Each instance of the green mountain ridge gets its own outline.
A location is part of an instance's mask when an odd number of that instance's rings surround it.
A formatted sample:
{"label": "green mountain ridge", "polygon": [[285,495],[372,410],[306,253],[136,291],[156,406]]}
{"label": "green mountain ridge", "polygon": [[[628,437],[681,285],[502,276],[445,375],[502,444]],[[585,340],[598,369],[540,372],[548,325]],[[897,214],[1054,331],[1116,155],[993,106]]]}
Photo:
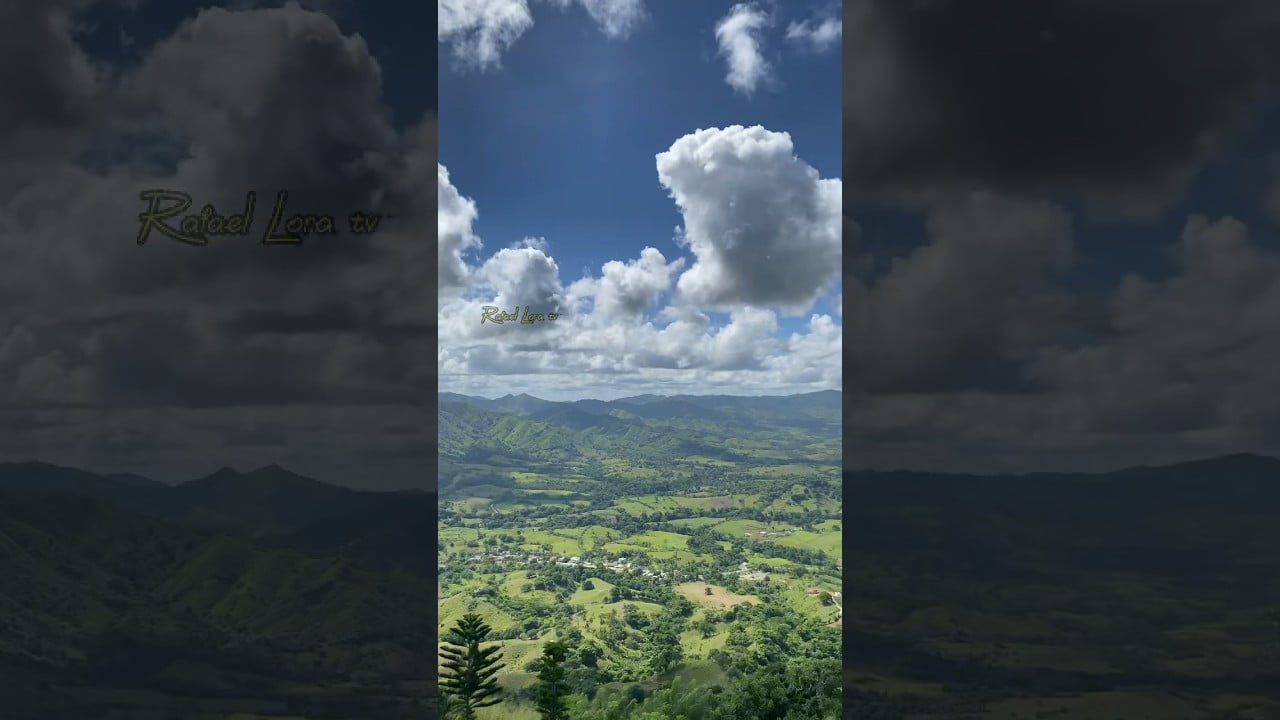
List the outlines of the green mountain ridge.
{"label": "green mountain ridge", "polygon": [[812,444],[814,437],[829,438],[822,446],[808,449],[807,458],[839,462],[838,438],[841,419],[841,394],[835,390],[801,395],[746,397],[722,396],[645,396],[613,401],[587,400],[552,402],[526,396],[510,396],[494,400],[451,394],[441,394],[438,419],[442,463],[486,462],[496,456],[532,462],[562,462],[613,457],[639,462],[684,456],[703,456],[728,460],[772,457],[781,460],[796,456],[797,444]]}
{"label": "green mountain ridge", "polygon": [[432,657],[434,585],[422,556],[435,495],[427,493],[367,493],[326,485],[274,466],[247,473],[224,471],[177,487],[35,463],[0,465],[0,677],[24,679],[19,683],[0,682],[5,718],[224,719],[235,712],[313,718],[421,718],[426,711]]}

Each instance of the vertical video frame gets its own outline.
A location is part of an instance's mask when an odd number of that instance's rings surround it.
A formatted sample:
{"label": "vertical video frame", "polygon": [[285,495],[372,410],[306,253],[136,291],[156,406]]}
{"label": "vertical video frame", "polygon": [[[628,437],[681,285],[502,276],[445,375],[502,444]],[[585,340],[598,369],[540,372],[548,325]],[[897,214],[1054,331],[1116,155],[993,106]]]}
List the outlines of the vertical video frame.
{"label": "vertical video frame", "polygon": [[498,3],[439,2],[438,327],[439,717],[493,719],[685,718],[689,720],[837,719],[841,704],[842,578],[840,16],[835,4],[636,1]]}
{"label": "vertical video frame", "polygon": [[0,2],[0,377],[0,716],[8,720],[421,720],[430,714],[435,670],[433,529],[434,375],[425,360],[433,350],[430,163],[434,156],[435,55],[415,52],[398,25],[430,24],[430,13],[361,11],[343,2],[40,2]]}
{"label": "vertical video frame", "polygon": [[907,2],[860,0],[845,3],[843,60],[847,301],[845,453],[846,544],[845,717],[929,720],[1262,720],[1280,717],[1280,408],[1275,358],[1280,350],[1280,135],[1277,124],[1280,12],[1269,2]]}

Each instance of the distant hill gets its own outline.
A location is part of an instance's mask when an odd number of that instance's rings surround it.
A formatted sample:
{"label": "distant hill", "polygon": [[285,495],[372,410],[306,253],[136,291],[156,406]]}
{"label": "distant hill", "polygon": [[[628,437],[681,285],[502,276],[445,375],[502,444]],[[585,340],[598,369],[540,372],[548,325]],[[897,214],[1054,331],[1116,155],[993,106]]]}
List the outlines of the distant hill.
{"label": "distant hill", "polygon": [[890,493],[912,486],[937,490],[940,498],[957,499],[967,495],[965,489],[984,488],[1019,488],[1025,491],[1089,492],[1102,488],[1125,488],[1138,493],[1158,492],[1159,496],[1145,497],[1145,501],[1162,501],[1185,493],[1200,494],[1207,489],[1207,482],[1222,482],[1221,488],[1230,493],[1245,491],[1245,497],[1261,500],[1280,499],[1280,458],[1242,453],[1153,466],[1137,466],[1108,471],[1067,473],[1045,471],[1016,474],[994,474],[984,475],[896,470],[845,470],[845,483],[881,488]]}
{"label": "distant hill", "polygon": [[591,430],[614,434],[627,432],[631,428],[642,427],[641,424],[624,420],[607,413],[593,412],[583,408],[576,403],[551,403],[546,406],[527,414],[530,419],[558,426],[582,431]]}
{"label": "distant hill", "polygon": [[104,475],[43,463],[0,463],[0,489],[99,500],[125,511],[192,527],[232,529],[252,535],[284,535],[328,520],[399,502],[434,515],[434,492],[369,492],[340,487],[309,478],[274,464],[245,473],[226,467],[204,477],[172,486],[135,475]]}
{"label": "distant hill", "polygon": [[686,394],[666,395],[647,394],[621,398],[614,402],[634,404],[647,404],[664,400],[674,399],[710,405],[740,405],[745,406],[761,404],[768,405],[789,406],[814,403],[820,404],[841,403],[842,393],[836,390],[824,390],[814,392],[783,395],[736,396],[732,395],[690,395]]}
{"label": "distant hill", "polygon": [[[442,392],[439,404],[440,452],[443,460],[481,462],[496,456],[528,460],[562,462],[592,456],[640,460],[681,456],[738,457],[747,452],[763,457],[793,457],[798,449],[789,445],[796,429],[837,439],[841,420],[841,393],[835,390],[796,395],[747,397],[715,395],[637,396],[613,401],[593,400],[555,402],[518,394],[492,400]],[[811,451],[838,461],[837,447]]]}
{"label": "distant hill", "polygon": [[499,398],[493,399],[463,395],[452,393],[439,393],[439,401],[468,404],[482,409],[520,415],[527,415],[543,409],[558,403],[541,399],[524,393],[516,395],[509,394]]}
{"label": "distant hill", "polygon": [[23,462],[19,463],[0,463],[0,489],[35,489],[53,492],[81,495],[88,497],[109,497],[132,488],[159,488],[162,484],[134,475],[117,475],[103,476],[77,469],[39,462]]}
{"label": "distant hill", "polygon": [[801,408],[839,408],[842,401],[842,393],[837,390],[820,391],[787,395],[737,396],[731,395],[690,395],[686,394],[666,395],[649,394],[625,397],[610,401],[594,399],[583,399],[572,401],[550,401],[527,394],[509,395],[494,399],[447,392],[438,395],[440,403],[463,403],[484,409],[526,415],[553,405],[576,405],[587,412],[600,413],[629,406],[671,403],[681,407],[696,406],[706,408],[732,407],[777,409],[784,412]]}
{"label": "distant hill", "polygon": [[237,526],[256,533],[272,533],[287,532],[341,513],[360,495],[356,491],[327,484],[296,474],[277,465],[272,465],[246,473],[224,468],[206,477],[178,485],[172,489],[177,507],[188,514],[188,519],[206,524]]}

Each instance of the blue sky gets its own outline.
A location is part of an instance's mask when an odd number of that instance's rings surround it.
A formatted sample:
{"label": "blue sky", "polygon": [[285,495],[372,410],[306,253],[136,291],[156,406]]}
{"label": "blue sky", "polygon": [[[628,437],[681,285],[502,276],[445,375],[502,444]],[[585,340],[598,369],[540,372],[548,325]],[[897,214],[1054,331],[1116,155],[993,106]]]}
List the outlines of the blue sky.
{"label": "blue sky", "polygon": [[[697,130],[761,126],[766,132],[789,134],[794,156],[824,179],[840,178],[840,60],[838,39],[824,44],[799,32],[839,18],[831,3],[794,3],[785,8],[724,2],[647,2],[626,33],[612,33],[581,4],[538,1],[526,5],[532,24],[485,64],[461,54],[484,28],[482,22],[441,20],[439,99],[439,157],[458,193],[474,202],[478,214],[470,229],[484,245],[470,247],[462,256],[471,267],[482,265],[493,253],[529,237],[542,238],[566,288],[585,274],[598,278],[605,262],[636,260],[645,246],[657,249],[668,263],[683,258],[685,271],[699,259],[694,248],[672,239],[676,227],[685,225],[681,211],[660,179],[654,157]],[[818,381],[795,382],[802,373],[753,371],[749,360],[713,379],[702,375],[699,381],[740,385],[743,392],[787,392],[830,387],[839,382],[839,348]],[[651,376],[628,362],[626,368],[611,367],[588,392],[564,389],[546,374],[528,373],[529,392],[628,393],[645,383],[644,391],[692,392],[679,378]],[[838,278],[832,278],[809,306],[776,312],[775,339],[806,333],[814,313],[837,319]],[[754,37],[756,53],[738,54],[749,70],[761,58],[770,70],[730,86],[730,55],[721,46],[742,47],[743,37]],[[489,374],[442,368],[441,386],[484,393]],[[712,320],[711,337],[729,321],[733,303],[700,303],[698,310]],[[641,320],[663,326],[662,310],[675,300],[676,275]],[[756,30],[737,34],[717,29],[732,14]],[[447,331],[448,319],[442,319],[442,354],[467,342]],[[614,2],[625,18],[639,3]],[[509,333],[491,338],[500,345],[515,338]],[[769,303],[745,303],[772,313]],[[495,385],[500,395],[513,378]],[[728,222],[741,230],[742,219]]]}

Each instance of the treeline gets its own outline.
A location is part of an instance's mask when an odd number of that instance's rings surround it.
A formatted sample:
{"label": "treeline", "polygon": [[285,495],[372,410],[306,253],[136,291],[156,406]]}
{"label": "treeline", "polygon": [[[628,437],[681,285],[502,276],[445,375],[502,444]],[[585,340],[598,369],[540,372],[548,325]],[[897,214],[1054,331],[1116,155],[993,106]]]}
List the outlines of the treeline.
{"label": "treeline", "polygon": [[[513,509],[499,514],[483,516],[486,529],[511,529],[531,526],[530,520],[540,520],[536,525],[541,529],[568,529],[607,524],[623,533],[641,532],[655,523],[669,523],[676,520],[693,518],[746,519],[764,522],[780,522],[794,525],[802,529],[811,529],[817,524],[827,520],[840,519],[842,515],[814,510],[796,510],[784,511],[766,510],[756,507],[706,508],[701,509],[683,508],[632,515],[624,509],[611,510],[616,519],[608,521],[579,507],[556,504],[546,504],[533,508]],[[437,516],[442,525],[461,525],[463,520],[475,515],[442,509]],[[612,508],[611,500],[594,509],[601,510]]]}
{"label": "treeline", "polygon": [[615,626],[623,624],[645,632],[649,661],[640,674],[629,677],[601,666],[602,649],[579,634],[546,644],[543,654],[524,669],[537,675],[532,687],[508,693],[499,688],[495,676],[504,666],[499,646],[480,647],[485,641],[494,639],[491,628],[476,614],[464,616],[445,637],[441,650],[440,717],[454,720],[475,718],[476,710],[509,702],[530,701],[544,720],[665,720],[678,717],[687,720],[836,720],[840,710],[839,634],[824,633],[802,618],[787,619],[785,611],[744,606],[734,609],[734,617],[752,621],[751,631],[736,625],[725,648],[713,658],[727,676],[726,682],[677,684],[651,691],[637,681],[669,671],[680,661],[679,624],[669,612],[653,619],[635,612],[622,619],[610,618],[604,633],[605,644],[624,646],[631,634],[620,630],[625,637],[615,637]]}
{"label": "treeline", "polygon": [[[470,485],[483,485],[500,490],[488,497],[494,502],[528,502],[521,489],[555,489],[579,493],[574,499],[589,501],[586,510],[608,509],[617,499],[641,495],[683,495],[713,488],[721,495],[758,494],[763,506],[792,495],[791,486],[798,485],[805,489],[804,495],[816,500],[840,500],[843,492],[840,477],[809,476],[792,478],[789,484],[780,487],[776,478],[765,479],[740,470],[713,466],[675,466],[659,461],[632,459],[631,464],[634,469],[648,471],[656,476],[617,476],[609,473],[598,460],[578,462],[572,472],[586,479],[585,483],[579,479],[559,481],[548,479],[535,486],[521,486],[505,471],[453,468],[447,481],[442,479],[443,497],[454,492],[460,492]],[[545,517],[561,512],[581,512],[582,508],[572,508],[548,502],[537,508],[515,511],[517,517]],[[440,519],[458,519],[462,515],[444,510]],[[562,462],[555,467],[555,474],[565,473]]]}

